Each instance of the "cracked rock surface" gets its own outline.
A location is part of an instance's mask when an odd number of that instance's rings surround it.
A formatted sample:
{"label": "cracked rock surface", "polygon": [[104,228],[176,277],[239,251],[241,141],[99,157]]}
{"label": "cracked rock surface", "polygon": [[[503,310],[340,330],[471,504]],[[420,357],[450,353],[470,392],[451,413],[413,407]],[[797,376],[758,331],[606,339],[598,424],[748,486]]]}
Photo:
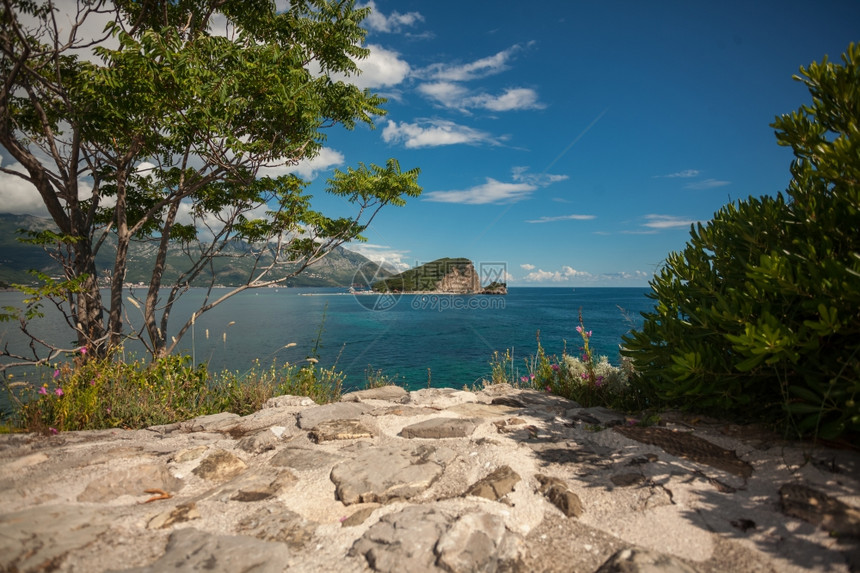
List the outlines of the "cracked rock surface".
{"label": "cracked rock surface", "polygon": [[556,396],[497,384],[476,392],[439,388],[412,391],[391,387],[349,393],[342,402],[320,406],[305,397],[283,396],[270,400],[262,411],[243,417],[226,413],[135,431],[115,429],[44,436],[32,434],[0,434],[0,571],[148,571],[455,572],[477,571],[593,573],[597,571],[728,572],[860,571],[860,452],[784,440],[754,429],[667,415],[663,426],[644,428],[631,426],[623,414],[599,408],[585,408]]}

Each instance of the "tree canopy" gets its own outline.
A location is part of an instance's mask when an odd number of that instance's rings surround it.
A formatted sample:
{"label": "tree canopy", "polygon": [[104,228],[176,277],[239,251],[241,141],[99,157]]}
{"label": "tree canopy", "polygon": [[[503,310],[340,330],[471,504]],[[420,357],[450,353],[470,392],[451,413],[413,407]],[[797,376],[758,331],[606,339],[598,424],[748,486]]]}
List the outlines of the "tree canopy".
{"label": "tree canopy", "polygon": [[[63,262],[65,277],[32,292],[34,301],[45,297],[68,302],[67,322],[77,332],[77,343],[101,354],[120,345],[125,335],[140,335],[154,356],[174,349],[166,334],[172,305],[192,281],[210,272],[212,262],[231,241],[245,241],[257,263],[246,284],[216,299],[209,297],[179,331],[178,340],[198,315],[243,289],[268,285],[267,273],[278,264],[293,263],[297,274],[338,245],[358,238],[384,205],[404,205],[405,198],[419,196],[418,169],[402,171],[396,159],[335,172],[326,190],[354,204],[355,216],[334,218],[313,209],[306,183],[288,169],[319,154],[329,127],[373,126],[373,117],[384,114],[384,99],[347,81],[360,72],[357,62],[367,55],[361,23],[370,9],[356,9],[353,1],[297,0],[281,11],[269,0],[94,0],[78,2],[65,13],[58,1],[2,0],[0,19],[0,143],[24,170],[0,169],[32,183],[59,230],[33,236]],[[147,241],[152,247],[152,277],[143,296],[133,302],[143,310],[144,324],[139,333],[123,331],[124,280],[130,242]],[[173,285],[161,284],[167,250],[172,243],[185,246],[189,262]],[[111,277],[97,277],[94,257],[108,243],[116,252]],[[100,23],[105,31],[90,38],[83,32]],[[109,279],[107,301],[98,288]]]}

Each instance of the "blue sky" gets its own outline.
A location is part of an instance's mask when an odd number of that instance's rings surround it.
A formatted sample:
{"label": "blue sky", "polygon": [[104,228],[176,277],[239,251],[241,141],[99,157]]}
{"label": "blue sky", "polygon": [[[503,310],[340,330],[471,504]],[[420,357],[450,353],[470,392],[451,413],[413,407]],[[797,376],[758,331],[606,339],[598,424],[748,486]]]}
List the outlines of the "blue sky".
{"label": "blue sky", "polygon": [[[728,201],[785,190],[789,179],[790,150],[777,146],[770,124],[776,115],[789,112],[808,102],[808,91],[791,77],[800,67],[827,55],[836,61],[851,41],[860,41],[860,1],[790,2],[575,2],[571,1],[415,2],[374,0],[374,15],[365,22],[371,55],[358,82],[388,97],[388,115],[377,122],[377,129],[330,133],[326,153],[335,151],[345,166],[398,158],[403,168],[421,167],[422,197],[403,207],[384,210],[366,234],[369,242],[353,249],[406,267],[447,256],[465,256],[476,262],[505,262],[511,286],[645,286],[670,251],[683,249],[691,222],[707,220]],[[321,188],[327,172],[320,172],[313,188]]]}
{"label": "blue sky", "polygon": [[[506,267],[510,286],[645,286],[670,252],[684,248],[691,222],[706,221],[728,201],[785,190],[789,179],[790,150],[778,147],[770,124],[776,115],[791,112],[808,101],[808,91],[791,77],[800,67],[827,55],[836,61],[851,41],[860,41],[860,2],[853,0],[740,2],[656,1],[436,1],[373,0],[373,13],[365,22],[370,56],[360,64],[365,73],[350,80],[388,97],[388,116],[378,119],[375,131],[360,125],[354,132],[333,128],[320,155],[293,169],[310,180],[316,208],[339,216],[353,213],[341,198],[327,196],[323,190],[334,169],[397,158],[404,169],[419,167],[424,194],[404,207],[384,209],[365,234],[368,242],[348,247],[403,269],[442,257],[462,257]],[[46,214],[32,188],[3,173],[4,211]]]}

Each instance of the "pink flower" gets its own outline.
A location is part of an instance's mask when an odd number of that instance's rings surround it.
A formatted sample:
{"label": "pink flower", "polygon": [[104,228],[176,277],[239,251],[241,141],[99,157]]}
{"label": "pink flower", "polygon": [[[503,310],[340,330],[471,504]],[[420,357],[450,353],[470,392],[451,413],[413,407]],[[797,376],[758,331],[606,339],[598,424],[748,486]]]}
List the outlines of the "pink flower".
{"label": "pink flower", "polygon": [[49,430],[52,435],[56,435],[59,433],[57,429],[52,427],[50,427]]}
{"label": "pink flower", "polygon": [[529,377],[529,379],[533,381],[535,379],[535,375],[533,374],[532,373]]}
{"label": "pink flower", "polygon": [[551,367],[553,371],[558,372],[560,368],[558,364],[552,364]]}
{"label": "pink flower", "polygon": [[545,388],[546,392],[549,393],[551,392],[551,387],[547,385]]}
{"label": "pink flower", "polygon": [[96,384],[96,380],[94,379],[89,382],[90,386],[95,386]]}
{"label": "pink flower", "polygon": [[590,338],[592,336],[592,332],[590,329],[588,332],[587,330],[586,336]]}
{"label": "pink flower", "polygon": [[47,395],[47,391],[46,387],[43,386],[39,388],[38,393],[42,395]]}
{"label": "pink flower", "polygon": [[54,392],[58,397],[63,395],[64,393],[62,389],[63,388],[57,387]]}
{"label": "pink flower", "polygon": [[576,329],[577,332],[581,334],[583,331],[583,330],[582,326],[577,326]]}
{"label": "pink flower", "polygon": [[55,369],[54,374],[53,372],[53,377],[55,380],[58,376],[59,378],[60,373],[59,369]]}
{"label": "pink flower", "polygon": [[520,381],[525,383],[526,382],[529,380],[527,376],[522,376],[520,379]]}
{"label": "pink flower", "polygon": [[87,354],[87,348],[86,346],[79,348],[80,353],[84,355]]}

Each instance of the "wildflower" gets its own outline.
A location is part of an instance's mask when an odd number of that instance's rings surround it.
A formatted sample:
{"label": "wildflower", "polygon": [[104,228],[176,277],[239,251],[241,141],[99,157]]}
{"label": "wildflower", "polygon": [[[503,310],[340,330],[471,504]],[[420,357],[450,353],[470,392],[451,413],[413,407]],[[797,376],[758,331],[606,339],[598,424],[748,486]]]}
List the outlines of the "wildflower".
{"label": "wildflower", "polygon": [[545,390],[548,394],[549,393],[551,392],[551,388],[548,384],[545,388]]}
{"label": "wildflower", "polygon": [[551,368],[554,372],[558,372],[560,370],[560,366],[557,364],[553,364],[552,363]]}
{"label": "wildflower", "polygon": [[311,357],[306,359],[308,363],[314,364],[319,362],[319,360],[315,358]]}
{"label": "wildflower", "polygon": [[63,395],[64,393],[62,389],[63,388],[57,387],[54,392],[58,397]]}
{"label": "wildflower", "polygon": [[84,346],[79,349],[79,352],[83,355],[87,354],[87,348],[88,347]]}
{"label": "wildflower", "polygon": [[532,373],[529,377],[529,378],[532,382],[535,378],[535,375],[533,374]]}
{"label": "wildflower", "polygon": [[524,383],[529,381],[527,380],[529,380],[527,376],[521,376],[520,379],[520,381]]}
{"label": "wildflower", "polygon": [[38,393],[42,395],[47,395],[47,388],[44,386],[43,386],[39,388]]}
{"label": "wildflower", "polygon": [[50,427],[49,426],[49,430],[52,435],[57,435],[59,432],[56,428]]}
{"label": "wildflower", "polygon": [[590,330],[586,332],[586,336],[590,338],[592,335],[592,331]]}
{"label": "wildflower", "polygon": [[90,387],[91,386],[95,386],[96,384],[96,380],[94,379],[89,382]]}
{"label": "wildflower", "polygon": [[55,369],[54,374],[53,372],[53,377],[54,379],[58,378],[60,374],[60,370],[59,369]]}
{"label": "wildflower", "polygon": [[576,331],[581,334],[583,331],[583,330],[582,326],[576,326]]}

